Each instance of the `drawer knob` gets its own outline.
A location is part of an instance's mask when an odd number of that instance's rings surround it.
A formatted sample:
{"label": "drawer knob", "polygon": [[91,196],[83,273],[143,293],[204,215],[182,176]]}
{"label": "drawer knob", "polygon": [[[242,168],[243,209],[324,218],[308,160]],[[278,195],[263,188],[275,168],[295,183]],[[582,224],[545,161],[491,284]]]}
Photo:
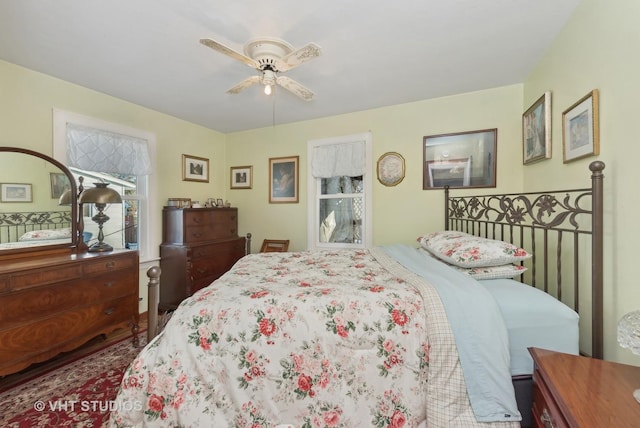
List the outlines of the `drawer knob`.
{"label": "drawer knob", "polygon": [[540,419],[545,428],[554,428],[551,418],[548,412],[547,408],[544,408],[542,413],[540,417]]}
{"label": "drawer knob", "polygon": [[116,265],[116,263],[112,261],[110,261],[106,263],[105,266],[107,269],[111,269],[115,267]]}
{"label": "drawer knob", "polygon": [[110,282],[105,282],[103,285],[106,287],[111,287],[115,284],[114,283],[113,281],[108,281]]}
{"label": "drawer knob", "polygon": [[104,309],[104,314],[106,315],[110,315],[114,313],[115,309],[114,307],[111,307],[109,308],[105,310]]}

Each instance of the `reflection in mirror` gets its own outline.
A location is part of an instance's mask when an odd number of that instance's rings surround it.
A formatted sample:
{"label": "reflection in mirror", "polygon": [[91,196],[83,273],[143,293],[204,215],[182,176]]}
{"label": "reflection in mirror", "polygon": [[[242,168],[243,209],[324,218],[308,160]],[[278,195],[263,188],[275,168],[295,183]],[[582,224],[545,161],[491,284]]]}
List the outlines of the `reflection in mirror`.
{"label": "reflection in mirror", "polygon": [[429,136],[425,136],[423,140],[424,157],[423,162],[423,189],[427,190],[447,187],[454,188],[496,187],[496,163],[497,141],[497,128],[485,130]]}
{"label": "reflection in mirror", "polygon": [[77,198],[73,197],[69,205],[59,205],[59,198],[67,190],[75,192],[75,185],[71,184],[68,174],[48,157],[35,152],[14,148],[0,147],[0,219],[0,250],[3,254],[9,250],[18,250],[56,245],[70,246],[76,242],[73,236],[77,231],[73,220],[75,212],[72,208]]}

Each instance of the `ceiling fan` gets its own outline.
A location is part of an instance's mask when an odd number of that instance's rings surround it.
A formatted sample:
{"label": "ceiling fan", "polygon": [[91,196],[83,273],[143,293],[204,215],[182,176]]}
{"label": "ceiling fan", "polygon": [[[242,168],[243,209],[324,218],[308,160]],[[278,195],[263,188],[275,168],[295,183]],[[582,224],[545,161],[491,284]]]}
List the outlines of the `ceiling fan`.
{"label": "ceiling fan", "polygon": [[276,84],[281,86],[305,101],[310,101],[314,96],[313,92],[296,81],[281,74],[317,57],[322,53],[319,46],[313,43],[309,43],[298,49],[294,50],[293,46],[286,42],[277,38],[262,37],[251,40],[245,44],[243,54],[214,40],[205,38],[200,40],[200,43],[241,62],[259,71],[260,75],[249,77],[228,90],[227,93],[236,94],[253,85],[260,83],[264,85],[266,94],[270,95],[272,86]]}

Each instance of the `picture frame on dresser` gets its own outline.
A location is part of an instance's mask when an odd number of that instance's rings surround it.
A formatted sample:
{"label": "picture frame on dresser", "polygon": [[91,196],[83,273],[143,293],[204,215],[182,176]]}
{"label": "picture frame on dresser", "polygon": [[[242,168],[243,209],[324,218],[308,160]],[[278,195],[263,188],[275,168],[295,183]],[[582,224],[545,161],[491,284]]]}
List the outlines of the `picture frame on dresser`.
{"label": "picture frame on dresser", "polygon": [[186,181],[200,182],[209,183],[209,159],[190,155],[182,154],[182,180]]}

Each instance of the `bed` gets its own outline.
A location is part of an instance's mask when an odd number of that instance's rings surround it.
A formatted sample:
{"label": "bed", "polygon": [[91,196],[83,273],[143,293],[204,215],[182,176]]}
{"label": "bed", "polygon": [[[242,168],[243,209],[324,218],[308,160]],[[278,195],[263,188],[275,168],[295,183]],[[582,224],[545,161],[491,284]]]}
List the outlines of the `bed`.
{"label": "bed", "polygon": [[[418,236],[419,245],[393,245],[368,249],[250,254],[238,261],[228,273],[183,302],[160,333],[149,342],[126,372],[110,418],[110,426],[201,426],[342,427],[361,426],[394,427],[487,426],[514,427],[529,424],[531,364],[526,347],[537,346],[602,357],[602,162],[591,163],[592,186],[586,189],[513,195],[453,196],[445,189],[445,230]],[[481,239],[509,248],[509,265],[522,272],[511,279],[477,279],[436,255],[431,244],[452,239],[457,234],[467,240]],[[588,351],[581,350],[581,331],[593,330]],[[543,311],[549,306],[563,309],[552,317],[563,326],[539,322],[553,319]],[[157,269],[152,275],[149,303],[154,305],[157,284]],[[579,266],[593,266],[586,280]],[[591,306],[581,305],[588,287]]]}
{"label": "bed", "polygon": [[13,249],[47,245],[66,244],[71,242],[71,226],[72,222],[70,209],[62,211],[30,212],[14,212],[0,213],[0,250],[5,249]]}

